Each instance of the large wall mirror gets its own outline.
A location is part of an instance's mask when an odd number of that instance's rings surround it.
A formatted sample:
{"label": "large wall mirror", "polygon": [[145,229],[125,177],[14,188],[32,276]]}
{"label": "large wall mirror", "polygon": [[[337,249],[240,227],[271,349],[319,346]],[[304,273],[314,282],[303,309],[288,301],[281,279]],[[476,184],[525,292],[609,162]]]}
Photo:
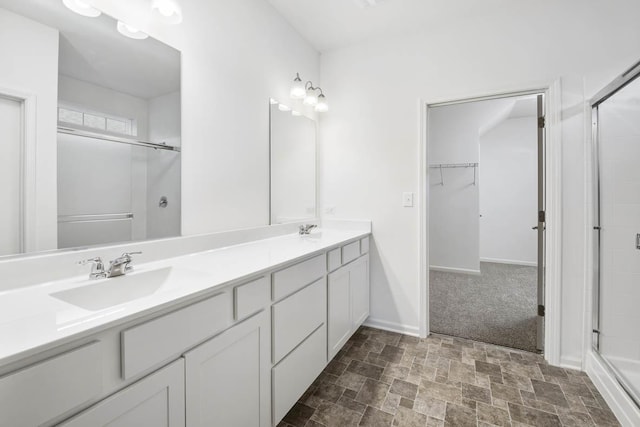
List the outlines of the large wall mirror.
{"label": "large wall mirror", "polygon": [[316,218],[316,124],[314,120],[299,113],[287,106],[271,100],[270,107],[271,189],[270,201],[271,211],[271,224],[278,224]]}
{"label": "large wall mirror", "polygon": [[0,0],[0,51],[5,70],[0,72],[0,114],[5,118],[0,125],[0,140],[4,146],[0,162],[4,190],[11,198],[0,205],[0,256],[180,236],[181,199],[180,184],[181,159],[180,52],[106,15],[83,16],[67,8],[61,0]]}

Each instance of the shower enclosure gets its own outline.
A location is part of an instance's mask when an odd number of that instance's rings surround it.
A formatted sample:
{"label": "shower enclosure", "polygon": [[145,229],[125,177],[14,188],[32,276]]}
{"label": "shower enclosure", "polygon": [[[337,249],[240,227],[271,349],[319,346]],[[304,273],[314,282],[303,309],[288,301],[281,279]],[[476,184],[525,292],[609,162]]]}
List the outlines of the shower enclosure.
{"label": "shower enclosure", "polygon": [[640,407],[640,166],[640,63],[600,93],[593,101],[595,213],[594,229],[595,237],[595,274],[593,347],[602,357],[620,384]]}

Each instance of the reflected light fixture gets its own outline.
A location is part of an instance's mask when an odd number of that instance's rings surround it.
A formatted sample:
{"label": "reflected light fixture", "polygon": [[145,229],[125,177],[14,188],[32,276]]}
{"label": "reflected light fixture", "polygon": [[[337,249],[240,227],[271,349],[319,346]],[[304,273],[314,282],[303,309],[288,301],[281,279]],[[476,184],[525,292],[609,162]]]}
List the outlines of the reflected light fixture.
{"label": "reflected light fixture", "polygon": [[303,114],[297,111],[293,110],[291,112],[292,115],[298,117],[296,116],[300,116]]}
{"label": "reflected light fixture", "polygon": [[81,0],[62,0],[63,4],[69,9],[78,14],[88,17],[97,17],[101,15],[101,11],[91,6],[85,2]]}
{"label": "reflected light fixture", "polygon": [[152,0],[151,8],[155,13],[158,18],[168,24],[177,24],[181,23],[183,18],[181,9],[179,5],[173,0]]}
{"label": "reflected light fixture", "polygon": [[318,112],[327,112],[329,108],[328,109],[328,104],[327,104],[325,95],[322,92],[317,98],[317,103],[315,106],[315,111]]}
{"label": "reflected light fixture", "polygon": [[291,111],[291,107],[288,106],[284,104],[280,103],[278,106],[278,110],[286,112]]}
{"label": "reflected light fixture", "polygon": [[142,40],[148,38],[147,34],[121,21],[117,21],[117,28],[118,32],[127,37],[134,39]]}

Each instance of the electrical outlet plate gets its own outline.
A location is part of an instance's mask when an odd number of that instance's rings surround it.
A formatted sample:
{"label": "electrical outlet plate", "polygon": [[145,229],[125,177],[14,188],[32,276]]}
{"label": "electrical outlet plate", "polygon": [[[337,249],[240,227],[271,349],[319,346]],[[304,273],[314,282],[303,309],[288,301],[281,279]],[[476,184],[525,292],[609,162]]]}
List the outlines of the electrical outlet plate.
{"label": "electrical outlet plate", "polygon": [[406,207],[413,207],[414,205],[414,193],[410,192],[404,192],[403,195],[403,206]]}

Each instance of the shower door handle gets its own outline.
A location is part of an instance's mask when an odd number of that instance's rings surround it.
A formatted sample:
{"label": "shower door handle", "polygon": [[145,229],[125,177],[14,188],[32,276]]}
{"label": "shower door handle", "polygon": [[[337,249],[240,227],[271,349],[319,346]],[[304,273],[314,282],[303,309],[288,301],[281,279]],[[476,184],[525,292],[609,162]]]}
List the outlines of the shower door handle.
{"label": "shower door handle", "polygon": [[636,249],[640,250],[640,234],[639,232],[636,236]]}
{"label": "shower door handle", "polygon": [[533,228],[532,226],[532,230],[538,230],[538,226],[534,226]]}

